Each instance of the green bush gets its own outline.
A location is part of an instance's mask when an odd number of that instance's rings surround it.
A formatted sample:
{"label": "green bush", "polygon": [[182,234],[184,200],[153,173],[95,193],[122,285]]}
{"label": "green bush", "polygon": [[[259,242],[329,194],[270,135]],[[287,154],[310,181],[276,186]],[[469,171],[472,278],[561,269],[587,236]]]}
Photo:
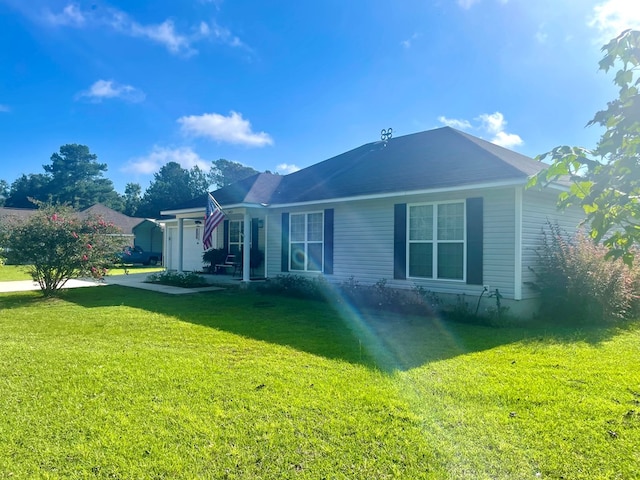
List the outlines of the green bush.
{"label": "green bush", "polygon": [[180,287],[185,288],[194,288],[206,286],[208,285],[207,281],[199,274],[192,272],[181,272],[165,271],[163,272],[155,273],[148,276],[146,282]]}
{"label": "green bush", "polygon": [[540,293],[540,313],[543,317],[556,320],[587,321],[617,320],[627,318],[637,312],[639,284],[640,277],[638,267],[629,267],[620,260],[607,258],[607,248],[594,242],[583,231],[570,238],[558,225],[549,223],[542,234],[541,245],[537,250],[538,261],[536,267],[530,267],[535,276],[535,281],[529,284]]}

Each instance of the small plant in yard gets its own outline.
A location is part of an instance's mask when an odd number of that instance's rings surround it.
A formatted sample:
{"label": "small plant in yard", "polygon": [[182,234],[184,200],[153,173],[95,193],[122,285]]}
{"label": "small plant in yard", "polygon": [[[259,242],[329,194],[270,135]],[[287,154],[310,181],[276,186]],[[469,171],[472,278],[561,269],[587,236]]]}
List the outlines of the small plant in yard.
{"label": "small plant in yard", "polygon": [[198,274],[193,272],[181,272],[165,271],[163,272],[154,273],[148,276],[146,282],[180,287],[185,288],[196,288],[209,285],[208,284],[205,278]]}
{"label": "small plant in yard", "polygon": [[290,296],[294,298],[299,298],[316,299],[320,300],[326,297],[328,290],[326,282],[323,277],[310,278],[299,275],[279,275],[257,285],[256,288],[259,292]]}
{"label": "small plant in yard", "polygon": [[571,238],[556,225],[549,223],[542,234],[541,245],[537,251],[538,263],[530,268],[536,279],[530,285],[540,293],[541,305],[540,313],[547,318],[590,321],[617,320],[627,318],[637,312],[640,274],[637,266],[629,267],[620,259],[608,258],[606,247],[596,244],[583,231]]}

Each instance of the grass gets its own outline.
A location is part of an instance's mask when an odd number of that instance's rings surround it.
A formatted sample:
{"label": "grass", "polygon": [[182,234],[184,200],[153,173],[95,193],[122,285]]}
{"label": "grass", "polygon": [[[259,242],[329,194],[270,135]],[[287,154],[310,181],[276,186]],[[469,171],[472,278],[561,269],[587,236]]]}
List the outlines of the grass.
{"label": "grass", "polygon": [[7,265],[0,265],[0,281],[10,281],[31,280],[31,276],[26,272],[23,266]]}
{"label": "grass", "polygon": [[443,322],[433,319],[358,314],[343,303],[335,311],[320,303],[234,291],[176,296],[111,286],[66,291],[62,299],[44,300],[35,292],[0,294],[0,412],[0,478],[213,478],[246,479],[519,478],[634,478],[640,469],[640,325],[572,328],[533,326],[499,329]]}
{"label": "grass", "polygon": [[[31,276],[26,271],[24,266],[10,265],[0,265],[0,282],[5,281],[10,281],[31,280]],[[123,275],[126,273],[151,273],[164,271],[164,267],[158,267],[132,265],[125,268],[114,268],[109,271],[109,275]]]}

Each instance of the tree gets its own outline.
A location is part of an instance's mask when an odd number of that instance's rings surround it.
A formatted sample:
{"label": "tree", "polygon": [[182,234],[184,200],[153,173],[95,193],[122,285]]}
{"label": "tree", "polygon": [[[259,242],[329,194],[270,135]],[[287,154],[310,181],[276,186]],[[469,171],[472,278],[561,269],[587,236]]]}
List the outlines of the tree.
{"label": "tree", "polygon": [[136,183],[127,183],[125,189],[124,199],[125,205],[124,214],[131,216],[135,216],[140,206],[141,200],[141,192],[142,192],[140,184]]}
{"label": "tree", "polygon": [[9,195],[9,186],[8,182],[4,180],[0,180],[0,206],[4,206],[5,202]]}
{"label": "tree", "polygon": [[200,169],[194,166],[191,170],[184,169],[176,162],[169,162],[161,168],[159,172],[155,174],[153,180],[142,198],[138,214],[147,217],[156,218],[160,216],[160,211],[190,200],[207,192],[208,186],[208,182]]}
{"label": "tree", "polygon": [[116,260],[116,253],[122,248],[124,240],[118,235],[119,231],[113,224],[109,224],[97,217],[80,219],[75,211],[67,206],[45,204],[38,202],[40,208],[26,221],[15,220],[8,225],[4,225],[1,244],[7,248],[6,255],[9,262],[27,266],[27,271],[39,285],[45,296],[55,296],[69,279],[84,276],[89,276],[100,279]]}
{"label": "tree", "polygon": [[251,167],[245,166],[237,162],[229,161],[225,159],[220,159],[212,162],[213,167],[211,171],[211,182],[219,188],[226,186],[253,175],[259,173],[259,172]]}
{"label": "tree", "polygon": [[50,196],[51,179],[49,175],[43,174],[31,174],[27,175],[23,174],[11,184],[8,197],[5,202],[5,206],[17,208],[33,208],[34,204],[31,199],[42,201],[47,201]]}
{"label": "tree", "polygon": [[640,95],[638,91],[640,80],[636,78],[640,67],[640,31],[626,30],[603,47],[604,56],[599,63],[599,69],[608,72],[612,67],[619,66],[613,82],[619,87],[619,97],[608,103],[607,108],[596,113],[587,126],[598,125],[606,128],[594,150],[578,147],[560,146],[540,156],[541,160],[549,157],[551,161],[550,167],[533,178],[529,185],[568,178],[572,181],[569,191],[560,194],[558,204],[563,208],[572,205],[580,205],[586,214],[585,223],[589,224],[592,239],[602,242],[608,249],[608,256],[620,257],[629,265],[634,259],[633,247],[640,245]]}
{"label": "tree", "polygon": [[78,209],[85,209],[97,203],[101,203],[116,210],[122,211],[124,207],[124,202],[114,189],[112,181],[102,177],[107,168],[106,164],[97,162],[97,155],[91,153],[88,146],[75,144],[68,144],[60,147],[60,152],[51,155],[51,165],[43,165],[44,170],[49,174],[52,182],[51,195],[51,201],[60,204],[69,204]]}

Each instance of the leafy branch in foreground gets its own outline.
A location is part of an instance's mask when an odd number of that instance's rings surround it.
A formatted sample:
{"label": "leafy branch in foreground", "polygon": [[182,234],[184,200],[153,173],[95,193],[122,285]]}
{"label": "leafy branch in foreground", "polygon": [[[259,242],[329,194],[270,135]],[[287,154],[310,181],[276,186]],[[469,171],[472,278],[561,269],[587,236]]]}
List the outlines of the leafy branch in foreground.
{"label": "leafy branch in foreground", "polygon": [[640,80],[637,76],[640,68],[640,31],[626,30],[603,47],[604,56],[599,63],[599,69],[607,72],[614,67],[619,66],[613,82],[619,87],[619,97],[608,103],[607,108],[596,113],[587,126],[600,125],[606,129],[594,150],[581,147],[560,146],[538,157],[541,161],[549,157],[551,164],[549,168],[541,172],[530,181],[529,186],[569,178],[570,189],[560,194],[558,205],[563,208],[572,205],[580,205],[586,214],[585,223],[589,224],[591,237],[596,241],[602,241],[607,248],[609,257],[621,258],[628,264],[633,263],[634,255],[632,247],[640,245],[640,98],[638,91]]}

